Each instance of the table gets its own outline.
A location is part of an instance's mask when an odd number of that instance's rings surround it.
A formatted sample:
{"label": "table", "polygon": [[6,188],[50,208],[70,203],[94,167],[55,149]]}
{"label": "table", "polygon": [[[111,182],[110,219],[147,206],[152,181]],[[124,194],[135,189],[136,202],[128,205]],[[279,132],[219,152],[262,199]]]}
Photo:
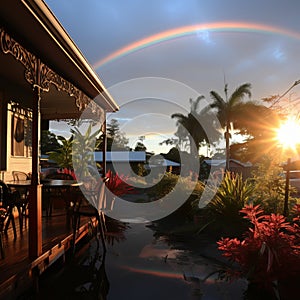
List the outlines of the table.
{"label": "table", "polygon": [[[69,211],[70,205],[72,201],[71,197],[70,188],[74,188],[78,187],[82,184],[74,180],[50,179],[41,180],[42,190],[43,190],[43,194],[42,198],[44,198],[44,207],[46,211],[46,217],[51,217],[52,213],[52,203],[51,198],[56,197],[62,198],[65,202],[65,206],[67,213],[67,219],[69,219]],[[22,187],[29,188],[31,185],[31,180],[22,180],[18,181],[7,181],[6,183],[9,187],[16,188],[16,189]]]}
{"label": "table", "polygon": [[70,209],[73,207],[75,201],[74,197],[74,193],[71,193],[71,189],[79,187],[82,184],[74,180],[51,179],[45,179],[41,181],[43,193],[42,198],[46,199],[46,208],[45,206],[46,212],[46,217],[51,217],[52,215],[53,198],[59,198],[63,200],[65,204],[67,223],[68,227],[70,225],[71,213]]}
{"label": "table", "polygon": [[[73,187],[79,186],[82,184],[80,183],[75,180],[71,180],[51,179],[43,179],[45,180],[41,180],[41,183],[42,187],[47,188],[61,188],[75,186]],[[31,184],[31,180],[22,180],[18,181],[7,181],[6,184],[10,187],[15,187],[13,188],[22,187],[29,187]]]}

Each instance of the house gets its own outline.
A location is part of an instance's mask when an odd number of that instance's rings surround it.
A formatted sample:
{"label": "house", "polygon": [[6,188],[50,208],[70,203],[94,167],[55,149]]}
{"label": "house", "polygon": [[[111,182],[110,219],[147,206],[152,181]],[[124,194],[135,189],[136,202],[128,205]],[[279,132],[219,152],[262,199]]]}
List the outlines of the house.
{"label": "house", "polygon": [[[252,167],[252,163],[250,162],[244,163],[234,159],[230,159],[229,162],[229,168],[231,172],[242,174],[243,178],[247,178],[251,176]],[[226,163],[226,159],[205,159],[203,162],[212,169],[216,171],[226,170],[225,169]]]}
{"label": "house", "polygon": [[11,179],[12,170],[20,170],[31,173],[32,178],[29,193],[29,223],[28,258],[32,261],[42,257],[39,262],[42,266],[57,258],[53,253],[43,253],[42,244],[42,238],[41,187],[39,179],[39,136],[42,128],[47,128],[49,120],[70,119],[79,118],[84,111],[92,118],[105,120],[107,112],[113,112],[118,110],[118,106],[76,45],[49,8],[43,1],[31,0],[3,0],[0,5],[0,173],[0,179],[6,181]]}
{"label": "house", "polygon": [[[144,165],[146,162],[146,151],[105,151],[106,159],[105,157],[106,164],[106,168],[109,170],[115,171],[121,174],[129,175],[132,174],[131,168],[137,172],[139,165]],[[95,158],[95,162],[101,165],[103,164],[103,152],[97,151],[94,156]]]}
{"label": "house", "polygon": [[176,174],[180,174],[181,168],[181,164],[177,162],[167,159],[160,155],[155,155],[153,156],[152,156],[149,162],[148,167],[150,170],[153,169],[161,169],[163,173],[165,171]]}

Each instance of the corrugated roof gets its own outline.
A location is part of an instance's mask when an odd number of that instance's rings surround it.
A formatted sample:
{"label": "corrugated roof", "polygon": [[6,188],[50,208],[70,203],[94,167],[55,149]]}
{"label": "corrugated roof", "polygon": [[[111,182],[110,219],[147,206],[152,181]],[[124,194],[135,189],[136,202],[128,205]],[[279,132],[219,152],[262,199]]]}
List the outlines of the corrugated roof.
{"label": "corrugated roof", "polygon": [[[225,167],[226,164],[226,160],[224,159],[210,159],[212,160],[206,159],[208,160],[204,160],[205,163],[211,166],[218,167]],[[252,165],[252,163],[250,162],[244,163],[234,159],[230,159],[230,162],[234,162],[244,167],[251,167]]]}
{"label": "corrugated roof", "polygon": [[[134,162],[145,162],[146,160],[146,152],[142,151],[113,151],[111,152],[106,152],[106,162],[112,162],[110,161],[119,162],[129,162],[127,161]],[[99,151],[95,152],[95,161],[101,162],[103,159],[103,151]]]}
{"label": "corrugated roof", "polygon": [[175,162],[167,159],[162,159],[158,160],[154,160],[154,162],[151,162],[153,163],[148,166],[153,167],[157,167],[164,166],[171,167],[169,166],[176,167],[180,167],[180,163]]}

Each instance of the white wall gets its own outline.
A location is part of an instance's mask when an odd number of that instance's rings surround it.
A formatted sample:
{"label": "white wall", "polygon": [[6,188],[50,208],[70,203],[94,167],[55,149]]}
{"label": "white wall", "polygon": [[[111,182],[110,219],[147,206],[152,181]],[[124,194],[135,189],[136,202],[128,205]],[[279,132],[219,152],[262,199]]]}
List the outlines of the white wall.
{"label": "white wall", "polygon": [[32,164],[31,157],[15,157],[11,155],[11,135],[12,127],[11,129],[12,119],[12,112],[8,110],[7,123],[7,168],[6,172],[3,172],[3,180],[5,181],[12,180],[12,171],[20,171],[28,173],[31,172],[31,168]]}

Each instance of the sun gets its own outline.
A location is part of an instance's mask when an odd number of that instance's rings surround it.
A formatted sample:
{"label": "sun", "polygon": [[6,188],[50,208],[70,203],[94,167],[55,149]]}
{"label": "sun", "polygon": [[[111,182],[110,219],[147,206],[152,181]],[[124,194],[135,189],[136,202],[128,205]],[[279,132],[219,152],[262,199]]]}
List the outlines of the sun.
{"label": "sun", "polygon": [[285,148],[290,148],[294,150],[295,150],[297,145],[300,144],[300,126],[299,122],[295,119],[294,118],[290,118],[284,122],[277,130],[277,139],[281,145]]}

